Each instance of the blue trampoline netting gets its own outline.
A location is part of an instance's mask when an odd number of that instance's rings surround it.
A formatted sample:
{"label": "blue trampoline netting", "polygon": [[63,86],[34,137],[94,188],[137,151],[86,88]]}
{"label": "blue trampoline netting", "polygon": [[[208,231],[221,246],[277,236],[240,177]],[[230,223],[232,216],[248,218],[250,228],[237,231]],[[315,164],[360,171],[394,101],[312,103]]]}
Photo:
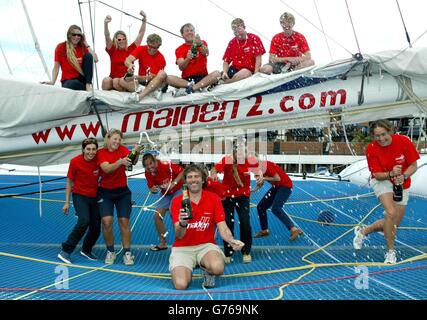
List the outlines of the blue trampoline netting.
{"label": "blue trampoline netting", "polygon": [[[100,260],[90,261],[79,255],[79,246],[72,256],[73,265],[63,265],[56,257],[63,242],[74,225],[77,218],[72,214],[62,215],[64,196],[65,179],[44,183],[41,201],[38,194],[0,198],[0,299],[7,300],[35,299],[88,300],[162,300],[266,300],[270,299],[293,300],[320,299],[324,300],[389,299],[427,299],[427,259],[426,250],[427,238],[426,199],[414,197],[410,199],[396,242],[399,263],[392,265],[384,265],[385,240],[381,233],[370,235],[363,250],[354,251],[352,244],[355,227],[359,224],[368,224],[380,218],[384,212],[370,189],[340,181],[295,181],[293,193],[284,209],[305,233],[295,241],[289,242],[289,232],[272,213],[268,212],[270,236],[254,239],[252,253],[253,263],[243,265],[241,254],[236,253],[231,264],[225,266],[225,274],[217,279],[215,288],[207,289],[202,287],[201,270],[196,268],[191,286],[186,291],[177,291],[172,286],[168,269],[169,250],[154,252],[148,248],[158,242],[153,222],[153,205],[158,196],[149,193],[144,179],[130,179],[129,184],[133,193],[134,206],[131,218],[132,228],[132,250],[135,256],[135,265],[130,267],[121,264],[121,253],[113,266],[103,264],[105,249],[102,235],[93,251]],[[0,194],[30,193],[38,190],[38,185],[23,185],[29,182],[36,182],[39,178],[32,176],[0,176]],[[253,234],[260,230],[256,204],[268,189],[264,188],[251,196],[251,221]],[[166,215],[165,222],[168,231],[167,240],[170,245],[173,241],[174,234],[170,217]],[[116,250],[120,249],[120,233],[115,222]],[[321,212],[327,212],[327,221],[322,217]],[[239,237],[238,222],[234,233]],[[18,185],[22,187],[9,189],[4,188]],[[222,242],[218,235],[217,241],[222,247]],[[43,181],[53,177],[42,177]]]}

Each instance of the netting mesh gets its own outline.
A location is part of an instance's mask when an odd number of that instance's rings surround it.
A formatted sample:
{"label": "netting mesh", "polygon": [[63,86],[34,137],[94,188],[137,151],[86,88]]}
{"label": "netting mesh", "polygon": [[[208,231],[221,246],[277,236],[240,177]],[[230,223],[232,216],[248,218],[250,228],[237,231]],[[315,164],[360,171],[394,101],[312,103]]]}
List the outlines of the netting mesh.
{"label": "netting mesh", "polygon": [[[371,234],[363,250],[355,251],[352,245],[354,227],[360,223],[368,224],[382,217],[384,211],[370,189],[343,182],[317,181],[313,180],[295,181],[293,192],[284,209],[305,234],[292,243],[289,239],[289,232],[272,213],[268,212],[270,236],[253,240],[252,264],[242,264],[240,252],[235,254],[232,263],[226,266],[225,274],[218,279],[216,288],[208,290],[201,288],[200,270],[195,270],[190,288],[184,292],[175,291],[171,284],[168,268],[170,250],[155,252],[149,251],[149,246],[159,243],[153,222],[153,204],[158,196],[149,193],[144,179],[129,179],[134,203],[131,219],[133,251],[136,263],[133,267],[123,266],[120,254],[114,265],[106,266],[102,263],[105,253],[103,238],[99,239],[94,253],[101,258],[97,261],[89,261],[79,255],[79,246],[72,256],[74,265],[65,267],[55,259],[61,245],[76,222],[76,218],[71,212],[67,217],[62,214],[64,191],[43,193],[40,214],[38,195],[0,199],[1,230],[0,237],[0,299],[234,299],[427,299],[425,288],[427,284],[426,244],[427,240],[426,199],[411,197],[396,242],[399,263],[393,266],[384,266],[385,241],[382,234]],[[261,229],[255,206],[269,188],[265,186],[251,196],[251,225],[254,233]],[[31,181],[37,181],[37,177],[1,176],[2,185],[17,185]],[[166,215],[167,243],[172,244],[174,236],[170,216]],[[65,187],[65,179],[44,184],[43,191]],[[38,185],[11,190],[1,190],[0,193],[22,193],[38,190]],[[116,248],[120,249],[120,233],[116,222],[114,228]],[[236,213],[235,236],[239,238],[238,217]],[[217,242],[222,246],[222,240],[217,235]],[[61,282],[63,274],[67,276],[65,282]]]}

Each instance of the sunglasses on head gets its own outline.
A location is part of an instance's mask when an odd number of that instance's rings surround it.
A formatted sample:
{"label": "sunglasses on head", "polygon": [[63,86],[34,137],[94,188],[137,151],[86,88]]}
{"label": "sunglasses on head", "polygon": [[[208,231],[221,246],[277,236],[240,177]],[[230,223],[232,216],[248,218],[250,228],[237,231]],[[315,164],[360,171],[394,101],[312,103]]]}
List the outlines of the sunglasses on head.
{"label": "sunglasses on head", "polygon": [[82,34],[78,33],[73,33],[70,35],[75,36],[82,37]]}

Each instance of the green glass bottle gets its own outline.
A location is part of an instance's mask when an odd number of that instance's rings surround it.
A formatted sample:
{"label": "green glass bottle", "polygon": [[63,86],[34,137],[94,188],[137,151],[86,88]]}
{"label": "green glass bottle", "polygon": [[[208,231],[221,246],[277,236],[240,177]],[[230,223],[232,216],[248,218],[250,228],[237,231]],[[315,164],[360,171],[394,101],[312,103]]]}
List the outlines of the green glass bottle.
{"label": "green glass bottle", "polygon": [[129,153],[128,157],[131,161],[131,164],[128,166],[127,166],[126,170],[128,171],[132,171],[133,169],[133,165],[136,164],[136,158],[138,157],[139,153],[139,152],[134,149],[133,149],[131,153]]}
{"label": "green glass bottle", "polygon": [[197,57],[198,50],[198,46],[194,40],[191,48],[191,51],[193,59]]}
{"label": "green glass bottle", "polygon": [[185,183],[183,186],[182,193],[182,209],[184,209],[187,215],[188,216],[184,219],[188,220],[192,219],[192,214],[191,201],[189,196],[188,187]]}

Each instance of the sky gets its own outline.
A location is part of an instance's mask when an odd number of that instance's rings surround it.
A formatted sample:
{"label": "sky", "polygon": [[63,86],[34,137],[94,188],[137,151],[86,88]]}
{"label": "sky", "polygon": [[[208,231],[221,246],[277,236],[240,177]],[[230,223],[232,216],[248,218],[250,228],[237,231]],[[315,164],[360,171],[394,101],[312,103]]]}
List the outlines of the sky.
{"label": "sky", "polygon": [[[408,46],[396,0],[323,0],[266,0],[260,1],[238,0],[211,0],[183,1],[169,0],[147,1],[123,0],[102,0],[106,3],[135,16],[139,16],[139,10],[145,10],[149,22],[178,34],[181,26],[188,22],[192,23],[203,40],[207,41],[210,51],[208,62],[209,71],[222,70],[222,57],[228,43],[233,37],[230,23],[236,16],[245,20],[247,31],[259,35],[268,52],[272,36],[282,31],[279,22],[280,15],[285,11],[293,13],[296,19],[295,30],[305,35],[311,50],[312,56],[317,64],[324,64],[336,59],[346,58],[359,51],[351,25],[347,4],[353,22],[361,53],[372,53],[386,50],[399,50]],[[99,60],[97,65],[98,83],[109,74],[110,63],[105,48],[105,42],[103,34],[103,20],[108,13],[113,19],[109,26],[111,34],[120,29],[126,32],[131,40],[135,39],[141,22],[98,2],[91,4],[91,12],[87,1],[81,4],[82,19],[77,0],[24,0],[44,59],[51,74],[55,47],[59,43],[65,41],[67,28],[72,24],[82,25],[90,43],[98,54]],[[48,79],[36,50],[20,0],[0,0],[0,45],[3,51],[0,56],[0,77],[31,81],[43,81]],[[427,0],[398,0],[410,38],[416,47],[427,46],[427,21],[424,16],[427,11]],[[181,75],[175,63],[175,49],[183,43],[182,39],[148,25],[143,44],[150,33],[157,33],[163,38],[163,44],[160,49],[167,61],[166,72],[170,74]],[[263,57],[263,64],[268,62],[268,53]],[[321,32],[322,28],[330,38],[326,41],[326,36]],[[12,76],[9,72],[6,62],[10,65]],[[91,20],[94,32],[92,33]]]}

